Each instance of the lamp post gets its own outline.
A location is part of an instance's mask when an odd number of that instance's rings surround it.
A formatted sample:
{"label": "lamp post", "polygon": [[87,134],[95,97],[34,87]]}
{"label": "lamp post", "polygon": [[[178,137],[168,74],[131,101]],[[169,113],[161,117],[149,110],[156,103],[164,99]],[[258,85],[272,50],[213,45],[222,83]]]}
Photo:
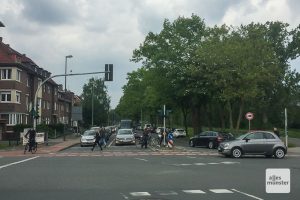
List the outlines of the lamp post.
{"label": "lamp post", "polygon": [[91,119],[92,122],[91,123],[93,128],[94,116],[94,80],[92,83],[92,121]]}
{"label": "lamp post", "polygon": [[[67,74],[67,60],[68,58],[72,58],[74,56],[70,55],[67,55],[69,56],[65,56],[65,74]],[[67,83],[67,78],[65,75],[65,93],[67,90],[66,86],[67,88],[66,81]]]}

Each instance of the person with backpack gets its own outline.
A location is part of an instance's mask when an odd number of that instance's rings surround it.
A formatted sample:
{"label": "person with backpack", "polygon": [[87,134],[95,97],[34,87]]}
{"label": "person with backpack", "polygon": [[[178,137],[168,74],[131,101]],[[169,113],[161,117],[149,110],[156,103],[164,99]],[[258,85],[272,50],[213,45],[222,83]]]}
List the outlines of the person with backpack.
{"label": "person with backpack", "polygon": [[97,144],[98,145],[102,152],[103,149],[102,148],[101,137],[99,132],[97,130],[95,137],[95,141],[91,150],[92,152]]}

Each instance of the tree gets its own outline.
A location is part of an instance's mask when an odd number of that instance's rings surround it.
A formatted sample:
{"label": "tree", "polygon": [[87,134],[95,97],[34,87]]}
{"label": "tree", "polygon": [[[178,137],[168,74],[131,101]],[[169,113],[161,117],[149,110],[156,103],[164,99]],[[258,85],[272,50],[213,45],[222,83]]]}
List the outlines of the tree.
{"label": "tree", "polygon": [[[107,123],[108,116],[110,105],[110,99],[107,93],[107,89],[104,83],[104,80],[91,78],[88,83],[83,86],[82,102],[83,112],[83,120],[86,126],[91,125],[92,123],[92,114],[93,112],[94,123],[92,124],[99,126],[103,125]],[[94,109],[92,111],[92,104],[93,102],[93,107]]]}

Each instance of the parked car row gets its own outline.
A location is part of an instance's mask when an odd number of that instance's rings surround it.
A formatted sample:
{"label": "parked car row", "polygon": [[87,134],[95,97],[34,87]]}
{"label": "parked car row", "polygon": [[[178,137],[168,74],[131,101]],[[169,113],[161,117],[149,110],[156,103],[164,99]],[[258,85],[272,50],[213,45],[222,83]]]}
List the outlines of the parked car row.
{"label": "parked car row", "polygon": [[271,132],[265,131],[255,131],[249,132],[236,138],[234,138],[232,134],[223,132],[205,131],[195,136],[190,138],[189,142],[189,146],[193,147],[198,146],[204,146],[210,148],[210,149],[217,148],[219,153],[226,156],[230,156],[234,158],[239,158],[245,155],[263,155],[267,157],[284,158],[285,154],[287,153],[287,149],[285,145],[277,135]]}

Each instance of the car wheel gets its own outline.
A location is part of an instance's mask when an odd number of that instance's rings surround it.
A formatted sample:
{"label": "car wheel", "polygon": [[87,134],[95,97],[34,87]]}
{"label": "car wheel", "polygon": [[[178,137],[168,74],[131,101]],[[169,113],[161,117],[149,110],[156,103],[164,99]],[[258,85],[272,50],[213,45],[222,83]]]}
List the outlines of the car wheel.
{"label": "car wheel", "polygon": [[193,141],[191,139],[190,143],[189,141],[190,147],[195,147],[195,145]]}
{"label": "car wheel", "polygon": [[239,148],[234,148],[233,150],[232,148],[231,156],[234,158],[240,158],[242,155],[242,150]]}
{"label": "car wheel", "polygon": [[284,149],[280,148],[276,148],[278,149],[275,149],[274,154],[275,158],[280,159],[284,158],[285,154],[285,153]]}
{"label": "car wheel", "polygon": [[209,149],[213,149],[214,147],[214,145],[213,141],[211,141],[208,143],[208,147]]}

